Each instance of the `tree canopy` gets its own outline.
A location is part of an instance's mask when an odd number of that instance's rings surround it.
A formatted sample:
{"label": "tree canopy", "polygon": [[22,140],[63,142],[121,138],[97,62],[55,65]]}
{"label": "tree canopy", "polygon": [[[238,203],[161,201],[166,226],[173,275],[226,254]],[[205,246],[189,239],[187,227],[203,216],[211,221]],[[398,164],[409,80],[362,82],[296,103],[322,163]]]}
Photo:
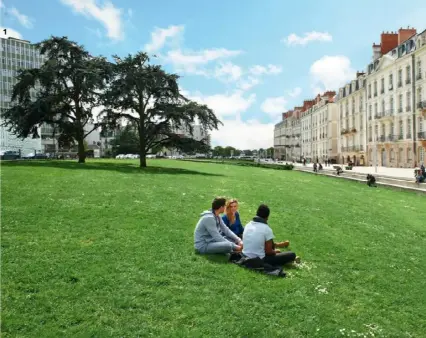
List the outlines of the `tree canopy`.
{"label": "tree canopy", "polygon": [[111,73],[111,67],[104,57],[91,57],[84,47],[65,37],[52,37],[37,43],[37,47],[46,60],[39,69],[26,69],[18,71],[17,82],[13,89],[12,96],[13,106],[4,113],[4,124],[9,130],[19,137],[39,137],[38,128],[45,124],[53,126],[57,137],[61,140],[65,140],[69,143],[73,140],[77,141],[78,147],[79,162],[85,162],[84,138],[101,125],[95,118],[94,111],[100,104],[103,90]]}
{"label": "tree canopy", "polygon": [[[188,147],[190,141],[194,146],[195,139],[182,136],[185,134],[182,130],[192,134],[194,123],[199,123],[204,131],[215,129],[221,124],[212,110],[205,105],[201,105],[186,98],[180,93],[178,83],[179,75],[168,73],[160,66],[149,64],[149,59],[146,53],[140,52],[134,55],[129,55],[124,58],[114,55],[113,77],[106,90],[103,103],[106,108],[103,117],[111,126],[124,118],[137,127],[139,142],[140,166],[146,167],[146,154],[152,149],[160,146],[182,148]],[[206,145],[206,140],[197,141],[199,146]]]}

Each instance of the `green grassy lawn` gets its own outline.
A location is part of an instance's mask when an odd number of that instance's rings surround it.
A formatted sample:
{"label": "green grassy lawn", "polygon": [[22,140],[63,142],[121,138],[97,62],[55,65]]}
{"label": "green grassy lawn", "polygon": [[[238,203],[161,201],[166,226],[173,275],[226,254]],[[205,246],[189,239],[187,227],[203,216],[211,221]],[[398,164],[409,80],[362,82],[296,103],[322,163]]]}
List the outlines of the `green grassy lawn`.
{"label": "green grassy lawn", "polygon": [[[423,337],[426,333],[426,198],[413,193],[369,188],[363,184],[292,171],[166,160],[151,160],[146,170],[138,170],[136,161],[90,161],[84,166],[69,162],[37,162],[3,163],[1,168],[2,256],[2,327],[2,337],[124,337],[151,336],[176,337]],[[215,194],[239,198],[242,221],[247,222],[254,214],[259,202],[267,203],[272,211],[270,223],[278,240],[290,239],[292,248],[305,262],[298,268],[286,269],[289,278],[280,279],[258,274],[228,263],[224,257],[208,257],[196,255],[193,248],[193,231],[200,212],[208,208]]]}

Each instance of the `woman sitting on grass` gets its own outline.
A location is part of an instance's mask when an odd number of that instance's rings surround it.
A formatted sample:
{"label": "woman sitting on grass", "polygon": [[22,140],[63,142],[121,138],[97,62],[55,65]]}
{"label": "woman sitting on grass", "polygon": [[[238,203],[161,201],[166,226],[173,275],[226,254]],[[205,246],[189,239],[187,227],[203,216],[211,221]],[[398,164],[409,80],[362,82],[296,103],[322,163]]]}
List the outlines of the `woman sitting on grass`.
{"label": "woman sitting on grass", "polygon": [[235,199],[231,199],[227,201],[225,209],[225,213],[222,217],[222,219],[225,225],[235,234],[239,237],[242,238],[244,228],[242,225],[238,211],[238,201]]}

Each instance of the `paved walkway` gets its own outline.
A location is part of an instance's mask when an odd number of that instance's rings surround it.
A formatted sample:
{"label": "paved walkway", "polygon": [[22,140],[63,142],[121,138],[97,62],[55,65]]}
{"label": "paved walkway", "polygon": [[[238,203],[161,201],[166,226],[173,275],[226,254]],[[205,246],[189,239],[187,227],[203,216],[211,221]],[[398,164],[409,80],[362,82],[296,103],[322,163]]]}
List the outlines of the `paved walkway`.
{"label": "paved walkway", "polygon": [[[399,168],[377,167],[377,173],[375,167],[361,166],[357,167],[353,167],[352,171],[358,173],[378,175],[393,177],[403,178],[407,178],[415,180],[414,175],[414,168]],[[334,167],[330,166],[327,167],[323,165],[323,169],[328,169],[330,170]],[[304,166],[299,163],[295,163],[295,166],[302,167]],[[306,164],[306,167],[313,167],[313,163],[309,164]],[[339,164],[344,171],[345,166]]]}
{"label": "paved walkway", "polygon": [[[359,166],[357,167],[353,167],[352,171],[357,173],[368,174],[379,175],[398,178],[406,178],[410,179],[415,180],[414,175],[414,168],[399,168],[377,167],[377,172],[375,167],[363,166]],[[323,170],[334,170],[332,166],[325,166],[323,163]],[[297,167],[304,167],[303,164],[297,163],[293,163]],[[313,166],[313,162],[304,166],[312,168]],[[342,167],[345,172],[345,165],[337,164]],[[270,161],[265,163],[271,163]]]}

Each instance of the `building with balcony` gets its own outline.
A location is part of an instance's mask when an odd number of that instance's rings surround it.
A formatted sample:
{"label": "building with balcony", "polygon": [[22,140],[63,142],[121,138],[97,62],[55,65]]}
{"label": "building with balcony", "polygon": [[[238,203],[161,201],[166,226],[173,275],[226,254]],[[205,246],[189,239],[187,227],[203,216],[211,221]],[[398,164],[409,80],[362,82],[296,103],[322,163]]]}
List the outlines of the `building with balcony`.
{"label": "building with balcony", "polygon": [[365,74],[357,71],[356,78],[343,87],[339,89],[338,95],[336,101],[337,106],[338,128],[338,139],[339,163],[343,163],[352,162],[357,165],[366,165],[366,148],[367,142],[366,137],[366,116],[365,112],[366,100],[366,93],[365,86],[366,78]]}
{"label": "building with balcony", "polygon": [[381,166],[394,167],[414,167],[420,159],[417,155],[419,151],[414,133],[419,128],[418,123],[424,124],[420,119],[420,112],[419,105],[423,91],[420,79],[417,85],[416,75],[418,77],[417,67],[422,64],[422,34],[416,34],[416,30],[411,28],[401,29],[397,32],[382,33],[380,45],[373,44],[373,59],[367,68],[366,81],[367,101],[367,164],[372,166],[376,163]]}
{"label": "building with balcony", "polygon": [[338,139],[339,139],[337,131],[338,127],[338,118],[337,107],[334,102],[336,94],[334,91],[328,91],[321,95],[319,93],[314,101],[315,103],[312,107],[312,155],[314,161],[323,163],[328,160],[337,163],[338,161]]}
{"label": "building with balcony", "polygon": [[302,105],[295,108],[282,114],[282,121],[275,125],[274,132],[274,140],[275,158],[283,160],[294,161],[299,161],[305,159],[309,162],[318,160],[323,161],[327,159],[335,159],[337,156],[337,111],[334,102],[335,92],[328,91],[312,100],[305,100]]}
{"label": "building with balcony", "polygon": [[426,151],[426,30],[417,36],[416,43],[416,49],[414,53],[414,61],[415,65],[414,74],[416,101],[416,108],[415,115],[417,120],[416,129],[416,153],[419,165],[421,163],[425,164],[426,159],[425,155]]}
{"label": "building with balcony", "polygon": [[302,145],[301,134],[301,123],[300,116],[303,107],[296,107],[292,110],[282,113],[282,121],[276,124],[274,128],[274,155],[276,159],[291,161],[299,161],[301,158],[301,149]]}

